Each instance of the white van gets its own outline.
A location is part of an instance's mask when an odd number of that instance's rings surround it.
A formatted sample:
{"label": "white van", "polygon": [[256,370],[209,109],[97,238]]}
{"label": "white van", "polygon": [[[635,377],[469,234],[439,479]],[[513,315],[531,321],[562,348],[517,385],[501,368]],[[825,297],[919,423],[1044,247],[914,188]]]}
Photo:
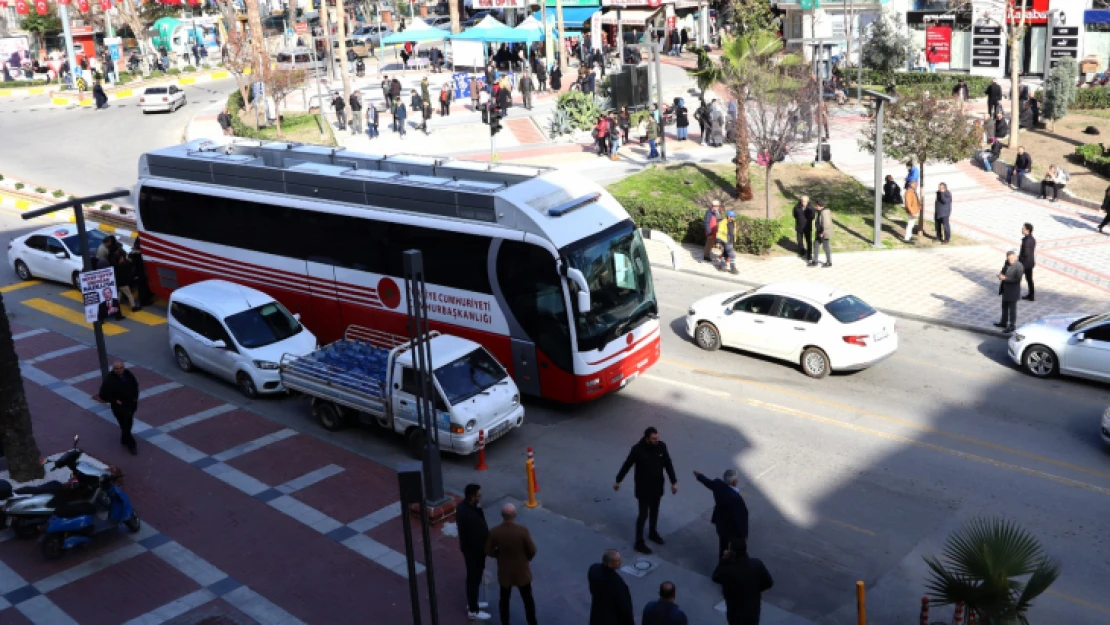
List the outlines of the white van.
{"label": "white van", "polygon": [[279,51],[275,57],[277,68],[283,70],[292,70],[325,71],[327,67],[327,62],[325,58],[314,56],[313,51],[308,48],[296,48]]}
{"label": "white van", "polygon": [[317,345],[316,337],[299,322],[299,315],[290,314],[278,301],[257,290],[222,280],[207,280],[177,289],[171,295],[169,302],[168,329],[169,346],[179,367],[186,372],[201,369],[237,384],[242,393],[249,398],[284,391],[279,373],[279,364],[285,355],[302,356],[313,352]]}

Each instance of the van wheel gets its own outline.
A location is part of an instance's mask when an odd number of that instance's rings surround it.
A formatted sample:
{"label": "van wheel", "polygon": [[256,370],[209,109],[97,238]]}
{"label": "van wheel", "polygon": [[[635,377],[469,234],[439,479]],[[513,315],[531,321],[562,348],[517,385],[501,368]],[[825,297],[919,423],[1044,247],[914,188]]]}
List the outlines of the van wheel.
{"label": "van wheel", "polygon": [[313,410],[314,415],[324,429],[334,432],[343,429],[344,423],[344,419],[338,408],[334,404],[323,402],[314,403]]}
{"label": "van wheel", "polygon": [[258,396],[258,392],[254,382],[250,375],[244,372],[241,372],[235,377],[239,388],[243,395],[250,399],[256,399]]}
{"label": "van wheel", "polygon": [[410,454],[416,459],[422,459],[425,442],[425,437],[423,431],[415,427],[408,432],[408,445]]}
{"label": "van wheel", "polygon": [[808,376],[815,379],[820,379],[826,377],[830,370],[830,365],[828,357],[821,349],[814,347],[809,347],[801,354],[801,365],[804,373]]}
{"label": "van wheel", "polygon": [[174,350],[176,362],[181,370],[188,373],[194,371],[195,367],[191,361],[191,359],[187,353],[182,347],[178,346]]}

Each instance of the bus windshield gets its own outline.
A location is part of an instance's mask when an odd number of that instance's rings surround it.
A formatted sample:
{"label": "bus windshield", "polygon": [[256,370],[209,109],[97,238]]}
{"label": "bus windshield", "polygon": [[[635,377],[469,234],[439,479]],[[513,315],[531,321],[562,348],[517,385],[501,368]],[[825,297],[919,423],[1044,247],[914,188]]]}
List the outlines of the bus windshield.
{"label": "bus windshield", "polygon": [[576,311],[575,321],[579,351],[590,351],[602,348],[623,333],[634,328],[644,318],[656,314],[657,307],[647,255],[641,237],[630,220],[566,248],[565,254],[570,266],[582,271],[590,288],[591,306],[590,311]]}
{"label": "bus windshield", "polygon": [[479,348],[465,356],[436,369],[435,376],[448,402],[454,405],[478,394],[499,383],[507,377],[506,372],[485,349]]}

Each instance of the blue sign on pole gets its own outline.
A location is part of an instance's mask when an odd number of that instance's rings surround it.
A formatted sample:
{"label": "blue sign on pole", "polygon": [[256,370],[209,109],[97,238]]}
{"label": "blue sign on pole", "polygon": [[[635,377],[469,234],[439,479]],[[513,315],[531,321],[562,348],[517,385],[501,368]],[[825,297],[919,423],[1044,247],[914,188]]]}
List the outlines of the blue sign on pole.
{"label": "blue sign on pole", "polygon": [[119,61],[121,57],[120,44],[110,44],[109,48],[111,59],[114,61]]}

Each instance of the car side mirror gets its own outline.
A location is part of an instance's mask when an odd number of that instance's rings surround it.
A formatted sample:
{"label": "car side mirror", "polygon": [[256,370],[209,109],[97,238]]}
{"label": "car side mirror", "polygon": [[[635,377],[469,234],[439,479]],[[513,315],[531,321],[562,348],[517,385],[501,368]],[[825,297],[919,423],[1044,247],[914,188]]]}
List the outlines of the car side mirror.
{"label": "car side mirror", "polygon": [[67,253],[63,251],[60,251],[55,253],[55,257],[58,259],[62,259],[63,260],[68,258],[69,257],[68,253]]}
{"label": "car side mirror", "polygon": [[1087,338],[1085,334],[1086,333],[1081,332],[1077,334],[1076,333],[1075,337],[1078,342],[1084,342]]}
{"label": "car side mirror", "polygon": [[211,347],[215,349],[227,349],[227,343],[223,340],[217,340],[211,342]]}
{"label": "car side mirror", "polygon": [[301,320],[301,314],[299,313],[295,313],[291,316],[296,320],[299,321]]}

